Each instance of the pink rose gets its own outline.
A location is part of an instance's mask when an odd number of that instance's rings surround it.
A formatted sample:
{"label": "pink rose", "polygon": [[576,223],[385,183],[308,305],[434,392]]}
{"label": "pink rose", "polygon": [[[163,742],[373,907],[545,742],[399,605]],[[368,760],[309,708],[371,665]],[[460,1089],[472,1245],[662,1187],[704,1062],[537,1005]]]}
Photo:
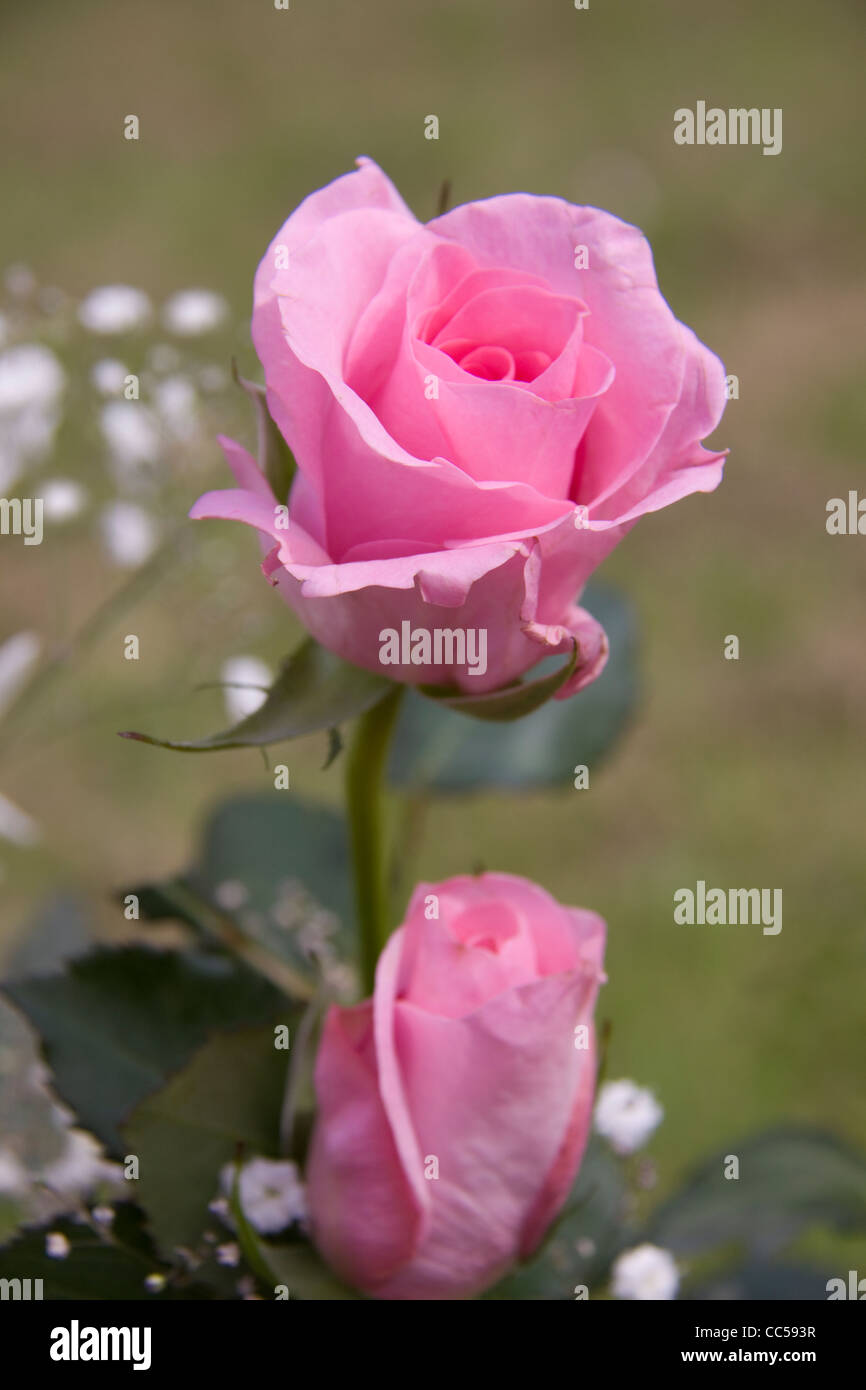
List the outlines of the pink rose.
{"label": "pink rose", "polygon": [[353,1008],[332,1008],[327,1017],[314,1073],[319,1108],[307,1171],[313,1237],[325,1257],[346,1282],[383,1299],[443,1299],[473,1296],[497,1280],[516,1259],[531,1254],[567,1195],[583,1153],[596,1083],[592,1015],[601,975],[605,923],[590,911],[561,907],[542,888],[515,876],[492,873],[417,887],[404,925],[391,937],[378,963],[374,998]]}
{"label": "pink rose", "polygon": [[[604,631],[575,601],[587,578],[639,516],[720,481],[724,455],[705,451],[699,442],[717,426],[726,401],[723,364],[673,315],[657,286],[649,244],[637,229],[600,210],[522,193],[469,203],[422,226],[375,163],[362,158],[357,169],[307,198],[278,232],[257,272],[252,332],[265,375],[269,411],[297,458],[289,530],[276,524],[274,496],[249,454],[230,441],[222,441],[239,487],[201,497],[191,515],[242,520],[261,531],[268,552],[263,568],[320,643],[354,663],[406,682],[449,685],[480,694],[515,679],[547,654],[581,648],[578,668],[559,696],[569,695],[599,675],[608,652]],[[397,663],[382,666],[383,632],[415,635],[457,629],[485,634],[484,668],[451,662],[443,645],[438,666],[406,662],[409,646],[392,651]]]}

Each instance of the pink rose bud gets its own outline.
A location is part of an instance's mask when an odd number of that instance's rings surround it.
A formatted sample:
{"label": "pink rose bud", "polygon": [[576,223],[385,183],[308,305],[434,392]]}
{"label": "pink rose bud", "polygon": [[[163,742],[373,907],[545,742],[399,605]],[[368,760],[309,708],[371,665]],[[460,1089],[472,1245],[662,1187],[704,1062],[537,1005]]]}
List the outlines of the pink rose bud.
{"label": "pink rose bud", "polygon": [[590,911],[563,907],[532,882],[511,875],[491,873],[416,888],[404,923],[390,939],[379,961],[373,999],[352,1008],[330,1008],[314,1071],[319,1110],[306,1173],[313,1240],[343,1280],[375,1297],[386,1299],[456,1299],[476,1295],[534,1251],[569,1192],[584,1149],[591,1117],[595,1080],[594,1006],[602,972],[605,924]]}
{"label": "pink rose bud", "polygon": [[[481,695],[517,678],[548,654],[581,651],[577,668],[558,696],[568,696],[598,676],[608,655],[604,632],[575,601],[589,576],[640,516],[720,483],[724,455],[699,443],[716,428],[726,403],[724,366],[672,313],[658,287],[649,245],[639,230],[602,211],[524,192],[466,204],[423,226],[376,164],[362,158],[357,169],[307,198],[277,233],[256,275],[252,333],[265,376],[268,408],[299,464],[290,498],[274,496],[252,458],[232,441],[223,442],[238,488],[201,497],[190,515],[241,520],[262,533],[266,573],[320,644],[360,666],[408,683],[452,686]],[[457,632],[437,647],[435,634]]]}

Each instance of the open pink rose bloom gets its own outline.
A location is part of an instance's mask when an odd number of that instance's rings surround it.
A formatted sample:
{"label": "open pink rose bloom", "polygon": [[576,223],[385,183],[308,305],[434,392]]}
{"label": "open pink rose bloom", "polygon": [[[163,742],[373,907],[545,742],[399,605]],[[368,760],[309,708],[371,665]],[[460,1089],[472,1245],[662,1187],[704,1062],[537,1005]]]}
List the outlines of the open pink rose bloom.
{"label": "open pink rose bloom", "polygon": [[330,1264],[348,1283],[382,1299],[454,1299],[476,1295],[536,1248],[569,1192],[585,1146],[593,1102],[596,1064],[592,1016],[602,973],[605,923],[590,911],[562,907],[541,888],[513,875],[489,873],[416,888],[404,924],[392,935],[378,963],[374,998],[353,1008],[332,1008],[327,1017],[316,1064],[317,1118],[307,1169],[313,1238]]}
{"label": "open pink rose bloom", "polygon": [[[444,685],[479,694],[514,680],[546,655],[579,649],[578,667],[559,695],[570,695],[598,676],[608,653],[604,631],[575,601],[586,580],[639,516],[719,483],[724,455],[701,447],[725,408],[725,377],[721,362],[676,320],[658,289],[649,244],[638,230],[603,211],[521,192],[461,206],[425,225],[418,222],[379,167],[362,158],[357,169],[308,197],[281,228],[260,264],[255,283],[253,338],[265,374],[268,408],[299,464],[289,498],[276,498],[252,457],[233,441],[222,441],[238,487],[200,497],[191,515],[244,521],[262,533],[265,572],[320,643],[361,667],[380,671],[382,630],[472,629],[486,632],[485,666],[390,664],[383,672],[399,681]],[[290,525],[280,524],[278,506],[289,503]]]}

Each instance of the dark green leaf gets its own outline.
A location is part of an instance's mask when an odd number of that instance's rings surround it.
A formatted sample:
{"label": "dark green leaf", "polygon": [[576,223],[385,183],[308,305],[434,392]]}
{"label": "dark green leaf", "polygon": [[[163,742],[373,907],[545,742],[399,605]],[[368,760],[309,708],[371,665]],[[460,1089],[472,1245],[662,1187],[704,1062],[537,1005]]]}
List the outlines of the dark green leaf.
{"label": "dark green leaf", "polygon": [[207,1206],[218,1195],[222,1168],[234,1159],[240,1144],[248,1156],[258,1154],[275,1158],[278,1154],[280,1114],[286,1077],[287,1052],[275,1049],[273,1030],[265,1029],[217,1036],[203,1046],[190,1061],[162,1090],[141,1102],[123,1129],[126,1152],[138,1156],[140,1177],[135,1186],[135,1198],[147,1211],[152,1231],[166,1254],[178,1246],[198,1246],[206,1228],[220,1228]]}
{"label": "dark green leaf", "polygon": [[359,1295],[340,1282],[310,1245],[300,1242],[293,1244],[277,1245],[260,1242],[260,1250],[274,1276],[274,1283],[287,1286],[290,1299],[321,1301],[326,1300],[347,1300],[358,1299]]}
{"label": "dark green leaf", "polygon": [[440,791],[482,790],[489,787],[524,788],[566,784],[572,780],[574,766],[584,763],[592,772],[623,729],[635,705],[637,692],[635,624],[632,609],[614,590],[594,584],[588,587],[581,600],[606,628],[610,642],[610,657],[604,673],[586,689],[566,700],[552,700],[517,723],[502,726],[466,721],[442,704],[409,691],[401,709],[389,763],[389,778],[394,785],[416,789],[426,786]]}
{"label": "dark green leaf", "polygon": [[[45,1229],[28,1231],[0,1251],[0,1279],[43,1280],[42,1297],[46,1300],[139,1300],[151,1298],[161,1302],[176,1296],[170,1287],[157,1294],[148,1294],[143,1280],[150,1274],[170,1274],[171,1270],[158,1259],[152,1246],[140,1227],[140,1214],[130,1207],[131,1215],[125,1215],[123,1207],[118,1207],[114,1228],[101,1236],[89,1227],[65,1218],[56,1219]],[[64,1235],[72,1248],[63,1260],[46,1255],[46,1235],[50,1232]],[[208,1292],[202,1289],[198,1296],[208,1298]]]}
{"label": "dark green leaf", "polygon": [[[764,1258],[784,1248],[804,1229],[822,1223],[844,1232],[866,1231],[866,1160],[835,1137],[817,1130],[788,1128],[772,1131],[731,1146],[702,1165],[683,1189],[665,1203],[652,1220],[647,1238],[677,1253],[693,1255],[718,1247],[736,1245]],[[725,1178],[727,1155],[739,1158],[739,1178]]]}
{"label": "dark green leaf", "polygon": [[348,835],[343,817],[328,807],[290,797],[265,795],[236,797],[220,806],[209,819],[204,832],[202,856],[190,878],[195,887],[215,900],[216,889],[228,879],[242,882],[248,893],[248,905],[253,911],[269,912],[279,900],[282,888],[293,881],[303,883],[319,905],[344,920],[352,920],[352,905]]}
{"label": "dark green leaf", "polygon": [[290,1006],[285,997],[259,975],[227,957],[203,952],[158,952],[141,946],[115,950],[102,948],[72,963],[66,974],[16,981],[6,987],[9,995],[41,1034],[45,1056],[54,1073],[56,1089],[82,1122],[115,1153],[123,1153],[117,1126],[142,1098],[162,1085],[167,1075],[178,1068],[212,1031],[265,1020],[283,1021]]}
{"label": "dark green leaf", "polygon": [[157,884],[138,884],[121,890],[114,895],[122,906],[129,897],[137,898],[139,919],[155,921],[173,920],[180,921],[200,932],[207,932],[207,923],[196,902],[186,891],[186,886],[182,877]]}
{"label": "dark green leaf", "polygon": [[372,707],[393,688],[393,683],[378,675],[346,663],[308,638],[284,664],[263,705],[231,729],[198,740],[172,741],[130,731],[122,732],[121,737],[181,752],[202,752],[241,747],[261,747],[302,736],[318,730],[330,729]]}
{"label": "dark green leaf", "polygon": [[152,920],[181,919],[206,934],[213,932],[215,914],[250,940],[256,941],[311,983],[317,976],[307,947],[309,936],[325,940],[340,960],[353,957],[353,908],[350,877],[348,838],[344,819],[327,807],[299,801],[285,794],[241,797],[224,803],[211,817],[205,829],[202,852],[196,864],[186,874],[170,882],[127,890],[138,894],[142,915]]}

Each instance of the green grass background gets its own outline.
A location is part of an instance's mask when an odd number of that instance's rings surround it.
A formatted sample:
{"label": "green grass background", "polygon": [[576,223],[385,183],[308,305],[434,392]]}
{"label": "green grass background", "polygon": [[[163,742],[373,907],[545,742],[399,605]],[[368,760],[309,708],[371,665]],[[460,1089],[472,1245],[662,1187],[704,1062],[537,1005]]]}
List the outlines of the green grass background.
{"label": "green grass background", "polygon": [[[645,698],[635,723],[586,793],[572,790],[567,762],[560,792],[443,801],[431,812],[417,876],[459,873],[477,861],[534,877],[564,900],[597,908],[609,921],[608,976],[600,1012],[614,1021],[608,1075],[631,1075],[657,1090],[667,1117],[652,1146],[665,1189],[705,1150],[780,1118],[821,1123],[866,1145],[864,1063],[864,722],[866,667],[863,614],[866,539],[825,534],[826,499],[866,485],[864,470],[864,186],[853,130],[863,114],[864,13],[859,0],[786,3],[596,0],[582,13],[567,0],[370,0],[367,4],[296,0],[282,13],[265,0],[113,0],[113,4],[46,0],[0,8],[1,265],[26,259],[41,280],[79,296],[100,283],[131,282],[157,297],[203,283],[227,295],[239,322],[231,345],[254,372],[245,326],[254,269],[269,239],[297,201],[368,153],[381,163],[421,218],[433,215],[441,180],[451,177],[455,203],[521,188],[603,206],[641,225],[652,240],[661,285],[674,309],[741,379],[715,441],[732,449],[723,487],[643,520],[601,571],[631,595],[640,615]],[[45,892],[64,887],[92,901],[94,930],[112,939],[122,928],[109,894],[117,884],[174,871],[189,858],[204,810],[223,794],[272,786],[258,754],[238,751],[188,759],[116,740],[115,730],[134,726],[181,735],[220,727],[219,695],[190,693],[232,653],[253,650],[275,663],[299,629],[258,575],[254,543],[231,528],[191,527],[190,555],[113,623],[20,724],[0,766],[0,786],[44,825],[42,849],[2,853],[2,940],[9,945]],[[30,627],[55,644],[119,583],[85,526],[49,547],[3,547],[0,638]],[[785,928],[774,939],[753,928],[678,928],[672,922],[672,892],[702,877],[714,885],[782,887]],[[673,110],[703,97],[709,104],[784,108],[784,150],[774,159],[755,148],[679,148],[673,142]],[[340,766],[321,773],[323,738],[284,749],[298,793],[338,801]],[[52,471],[72,474],[90,462],[87,432],[62,434]],[[178,519],[202,488],[199,475],[177,479]],[[202,466],[214,485],[225,477],[215,443]],[[143,659],[123,661],[122,636],[139,634]],[[140,142],[121,138],[126,113],[141,117]],[[740,636],[740,662],[722,659],[727,633]],[[426,114],[440,116],[440,140],[423,139]],[[236,427],[228,403],[216,424]]]}

